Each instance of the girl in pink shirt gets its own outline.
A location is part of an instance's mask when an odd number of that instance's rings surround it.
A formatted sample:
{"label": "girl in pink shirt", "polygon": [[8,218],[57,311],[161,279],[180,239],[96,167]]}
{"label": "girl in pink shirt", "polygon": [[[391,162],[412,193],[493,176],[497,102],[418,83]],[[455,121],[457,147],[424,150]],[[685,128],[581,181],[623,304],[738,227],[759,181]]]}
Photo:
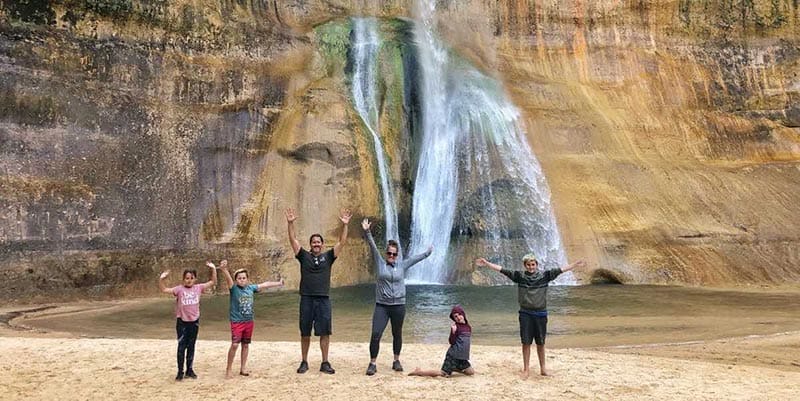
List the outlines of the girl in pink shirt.
{"label": "girl in pink shirt", "polygon": [[[193,369],[193,364],[195,345],[199,329],[200,310],[199,309],[200,297],[204,289],[214,287],[217,279],[216,266],[207,260],[206,265],[211,268],[211,280],[205,283],[195,284],[197,276],[197,271],[188,269],[183,272],[183,281],[182,285],[170,288],[165,286],[164,279],[169,275],[169,271],[162,272],[159,281],[159,287],[162,292],[173,294],[176,298],[175,312],[176,316],[176,329],[178,342],[177,357],[178,372],[175,380],[180,381],[185,377],[194,379],[198,378]],[[186,368],[184,375],[184,359]]]}

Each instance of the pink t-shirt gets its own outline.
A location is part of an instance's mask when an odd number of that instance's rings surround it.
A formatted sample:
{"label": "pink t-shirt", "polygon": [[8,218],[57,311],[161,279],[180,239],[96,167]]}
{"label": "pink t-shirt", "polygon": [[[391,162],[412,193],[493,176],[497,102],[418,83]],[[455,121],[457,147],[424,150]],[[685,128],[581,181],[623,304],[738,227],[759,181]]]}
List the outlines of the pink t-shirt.
{"label": "pink t-shirt", "polygon": [[175,306],[176,317],[185,322],[190,322],[198,320],[200,316],[199,304],[201,295],[206,286],[204,282],[203,284],[196,284],[188,288],[182,285],[173,288],[172,292],[176,299],[176,308]]}

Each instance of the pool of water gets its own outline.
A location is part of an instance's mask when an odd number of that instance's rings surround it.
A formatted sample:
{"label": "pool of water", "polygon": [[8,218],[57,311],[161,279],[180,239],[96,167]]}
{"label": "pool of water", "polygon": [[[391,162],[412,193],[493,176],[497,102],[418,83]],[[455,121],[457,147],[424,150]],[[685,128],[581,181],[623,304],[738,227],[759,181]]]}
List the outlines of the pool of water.
{"label": "pool of water", "polygon": [[[548,345],[552,347],[579,347],[681,342],[800,330],[797,312],[800,307],[800,293],[793,291],[741,291],[659,286],[594,285],[590,286],[554,286],[549,289]],[[462,305],[473,328],[473,342],[477,344],[510,345],[519,343],[517,313],[516,287],[438,286],[408,285],[406,322],[404,328],[404,342],[441,343],[447,342],[450,308],[457,303]],[[95,337],[157,338],[174,339],[174,298],[166,297],[161,300],[145,301],[121,309],[65,315],[52,314],[24,320],[25,325]],[[334,341],[368,342],[374,301],[374,285],[335,288],[331,292],[334,320]],[[298,293],[294,291],[270,291],[256,296],[256,326],[254,340],[298,341]],[[228,294],[204,295],[201,304],[201,340],[229,340]],[[392,340],[388,327],[383,341]]]}

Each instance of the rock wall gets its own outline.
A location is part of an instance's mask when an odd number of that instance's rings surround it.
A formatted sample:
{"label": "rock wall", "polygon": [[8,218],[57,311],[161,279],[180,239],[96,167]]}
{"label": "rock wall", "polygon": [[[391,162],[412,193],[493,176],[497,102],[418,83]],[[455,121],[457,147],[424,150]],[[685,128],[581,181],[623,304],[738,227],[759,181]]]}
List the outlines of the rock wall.
{"label": "rock wall", "polygon": [[716,2],[712,1],[584,2],[511,1],[460,3],[442,16],[444,35],[488,70],[496,71],[525,115],[531,143],[548,177],[564,243],[570,256],[586,258],[597,268],[590,277],[595,280],[630,283],[676,283],[707,285],[798,282],[800,261],[797,185],[800,181],[800,130],[797,118],[800,93],[800,13],[796,1]]}
{"label": "rock wall", "polygon": [[[298,208],[300,241],[319,230],[331,245],[339,233],[338,209],[353,208],[349,245],[334,271],[336,286],[372,280],[358,223],[363,216],[381,218],[379,195],[370,145],[350,105],[343,56],[346,24],[321,24],[357,13],[391,17],[412,15],[413,4],[401,1],[371,3],[350,1],[284,2],[273,0],[68,0],[19,2],[4,0],[0,2],[0,251],[3,297],[153,294],[158,269],[196,267],[206,258],[230,257],[234,266],[249,266],[259,279],[283,275],[291,288],[298,285],[297,268],[286,243],[284,208]],[[680,283],[706,285],[796,282],[800,277],[798,235],[800,164],[800,29],[798,7],[794,1],[596,1],[439,1],[440,33],[459,53],[503,81],[525,118],[529,140],[547,175],[565,246],[571,259],[588,258],[593,269],[581,278],[635,283]],[[399,127],[390,133],[392,169],[400,187],[410,190],[409,162],[412,144]]]}
{"label": "rock wall", "polygon": [[[375,185],[362,176],[358,142],[353,140],[344,81],[331,79],[314,44],[313,23],[331,14],[324,5],[295,6],[266,1],[239,2],[87,1],[3,3],[0,9],[0,68],[4,72],[0,90],[4,100],[0,113],[1,179],[0,228],[5,296],[24,298],[38,294],[79,293],[116,295],[140,287],[152,294],[158,269],[196,267],[206,258],[230,257],[233,266],[247,266],[265,277],[283,274],[290,287],[297,287],[296,263],[287,251],[283,208],[294,207],[299,210],[298,234],[303,238],[319,230],[332,246],[338,233],[338,209],[348,207],[357,210],[374,192],[353,190]],[[362,247],[352,246],[337,266],[335,281],[340,285],[367,280]],[[111,266],[124,273],[103,275],[101,266]]]}

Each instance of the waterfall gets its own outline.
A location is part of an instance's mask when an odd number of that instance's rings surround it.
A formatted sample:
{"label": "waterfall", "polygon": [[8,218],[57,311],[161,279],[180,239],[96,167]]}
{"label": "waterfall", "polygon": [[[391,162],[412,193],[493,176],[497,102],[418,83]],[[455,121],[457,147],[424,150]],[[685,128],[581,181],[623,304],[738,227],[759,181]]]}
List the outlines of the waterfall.
{"label": "waterfall", "polygon": [[431,244],[435,249],[434,253],[409,271],[409,281],[428,283],[443,283],[446,279],[446,265],[457,198],[458,180],[456,165],[456,144],[460,133],[448,122],[448,85],[446,70],[449,58],[448,51],[434,35],[435,0],[418,1],[417,22],[414,33],[417,42],[419,65],[421,73],[420,91],[421,111],[421,141],[412,200],[412,212],[410,254],[423,253]]}
{"label": "waterfall", "polygon": [[[509,255],[502,245],[504,239],[519,237],[524,240],[524,249],[537,255],[542,268],[562,267],[567,261],[550,201],[550,195],[545,178],[536,157],[532,152],[521,125],[519,111],[506,97],[499,83],[466,64],[450,72],[460,84],[454,88],[450,104],[450,124],[466,135],[458,158],[463,161],[461,181],[470,183],[472,188],[480,188],[476,192],[480,201],[485,233],[489,239],[487,253],[495,255]],[[557,284],[574,284],[574,277],[571,272],[558,277]],[[501,183],[500,188],[507,199],[498,203],[499,196],[492,185],[486,183]],[[521,266],[521,255],[514,255],[516,265],[506,267],[517,268]]]}
{"label": "waterfall", "polygon": [[[448,49],[435,37],[435,0],[419,0],[416,12],[418,21],[415,31],[421,75],[420,89],[421,109],[421,143],[413,196],[410,253],[421,253],[431,244],[437,251],[409,272],[409,282],[444,283],[448,277],[448,255],[460,185],[475,190],[480,201],[481,230],[489,245],[481,251],[490,256],[512,256],[504,244],[511,238],[521,238],[526,252],[535,252],[543,268],[562,266],[567,261],[550,203],[550,194],[539,164],[528,143],[520,122],[518,110],[506,97],[500,84],[448,53]],[[510,198],[499,202],[493,183],[504,183],[503,196]],[[570,272],[559,278],[559,284],[575,283]],[[521,255],[513,255],[521,265]]]}
{"label": "waterfall", "polygon": [[376,18],[353,18],[351,45],[353,68],[351,88],[356,110],[360,116],[367,130],[371,134],[379,173],[385,221],[385,228],[386,240],[393,239],[399,241],[397,212],[387,162],[382,143],[378,134],[379,130],[379,116],[378,97],[376,89],[378,52],[380,44]]}

